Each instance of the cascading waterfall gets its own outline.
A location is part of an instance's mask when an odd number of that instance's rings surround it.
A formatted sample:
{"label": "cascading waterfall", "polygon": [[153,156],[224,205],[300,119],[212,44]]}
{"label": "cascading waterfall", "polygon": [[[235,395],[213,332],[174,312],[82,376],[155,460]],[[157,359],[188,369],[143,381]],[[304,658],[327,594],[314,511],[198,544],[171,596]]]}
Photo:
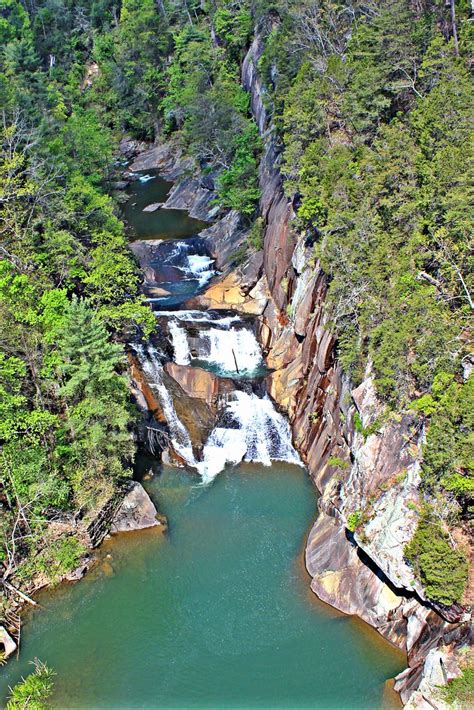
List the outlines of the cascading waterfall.
{"label": "cascading waterfall", "polygon": [[236,428],[216,427],[211,434],[203,450],[203,460],[197,463],[197,468],[204,482],[211,482],[227,463],[236,464],[243,460],[261,463],[268,466],[273,459],[301,465],[301,461],[292,444],[289,424],[283,416],[277,412],[268,396],[260,398],[255,394],[248,394],[242,391],[236,391],[227,405],[226,413]]}
{"label": "cascading waterfall", "polygon": [[262,364],[262,357],[260,348],[253,332],[246,328],[233,329],[228,331],[217,328],[212,328],[201,333],[202,347],[199,352],[199,358],[217,367],[223,375],[234,375],[237,371],[241,374],[252,375]]}
{"label": "cascading waterfall", "polygon": [[[248,377],[254,375],[263,364],[263,360],[260,347],[252,330],[242,327],[235,329],[228,329],[234,321],[231,317],[214,321],[215,327],[199,330],[198,336],[193,345],[198,360],[212,366],[221,376],[229,376],[244,375]],[[168,326],[174,351],[174,360],[177,364],[184,365],[191,363],[191,356],[187,332],[185,327],[180,327],[174,319],[170,319]]]}
{"label": "cascading waterfall", "polygon": [[187,430],[179,418],[176,412],[171,394],[167,389],[163,381],[163,369],[160,360],[160,356],[156,348],[150,345],[146,349],[141,345],[134,345],[135,350],[149,385],[155,392],[163,410],[169,429],[174,450],[184,459],[189,466],[196,467],[197,464],[193,452],[191,439]]}
{"label": "cascading waterfall", "polygon": [[180,365],[185,365],[189,364],[191,357],[186,331],[177,324],[175,320],[170,320],[168,326],[174,352],[174,361]]}
{"label": "cascading waterfall", "polygon": [[[134,346],[144,374],[150,386],[154,391],[167,421],[172,447],[188,466],[197,469],[204,483],[210,482],[228,464],[237,464],[243,460],[268,465],[273,459],[300,465],[300,460],[292,445],[290,427],[285,418],[276,411],[269,397],[237,389],[225,395],[225,400],[219,400],[217,418],[218,422],[205,442],[198,461],[194,453],[191,436],[176,412],[172,394],[166,387],[163,366],[166,357],[152,345]],[[192,365],[206,368],[223,377],[249,380],[262,374],[263,362],[262,353],[253,330],[242,316],[217,311],[179,310],[171,311],[159,310],[155,312],[161,324],[166,326],[173,349],[175,363],[183,366]],[[201,284],[208,280],[213,271],[211,257],[193,252],[192,244],[180,241],[172,245],[166,244],[166,262],[182,272],[184,282],[190,275]]]}

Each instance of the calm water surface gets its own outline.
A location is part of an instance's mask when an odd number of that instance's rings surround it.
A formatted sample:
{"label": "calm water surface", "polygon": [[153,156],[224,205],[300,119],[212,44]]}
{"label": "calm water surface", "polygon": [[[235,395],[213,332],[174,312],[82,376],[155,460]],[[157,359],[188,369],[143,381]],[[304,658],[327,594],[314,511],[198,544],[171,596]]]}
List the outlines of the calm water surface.
{"label": "calm water surface", "polygon": [[159,176],[156,171],[151,170],[146,173],[138,173],[143,176],[149,176],[153,179],[142,182],[138,180],[133,181],[125,191],[129,196],[129,200],[122,206],[122,215],[126,222],[130,239],[181,239],[197,234],[209,225],[205,222],[191,218],[185,210],[165,209],[160,209],[154,212],[143,212],[144,208],[153,203],[165,202],[172,184]]}
{"label": "calm water surface", "polygon": [[120,536],[106,543],[101,552],[101,563],[80,584],[64,587],[39,598],[44,608],[31,614],[24,628],[22,655],[2,670],[1,695],[29,669],[28,661],[36,656],[52,666],[57,674],[53,708],[323,708],[345,709],[381,708],[384,681],[404,668],[404,658],[369,628],[320,604],[309,590],[309,580],[302,566],[301,553],[310,522],[315,518],[316,502],[313,488],[303,469],[275,463],[270,468],[249,464],[226,470],[208,488],[198,485],[198,478],[183,470],[166,467],[146,485],[159,509],[168,516],[170,528],[166,536],[154,531]]}

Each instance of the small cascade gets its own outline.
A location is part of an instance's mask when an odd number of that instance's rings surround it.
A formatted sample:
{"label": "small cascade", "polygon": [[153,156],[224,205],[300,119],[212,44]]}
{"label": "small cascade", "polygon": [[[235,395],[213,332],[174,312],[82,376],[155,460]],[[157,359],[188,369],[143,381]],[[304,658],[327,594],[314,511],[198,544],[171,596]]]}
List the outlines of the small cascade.
{"label": "small cascade", "polygon": [[272,460],[283,461],[301,466],[299,457],[292,444],[289,424],[283,416],[277,412],[268,396],[261,398],[254,394],[236,391],[227,405],[226,414],[232,427],[216,427],[211,434],[204,448],[202,460],[197,464],[197,468],[204,482],[210,482],[228,464],[236,464],[243,460],[256,462],[269,466]]}
{"label": "small cascade", "polygon": [[181,327],[176,321],[175,317],[181,315],[177,311],[168,322],[168,327],[174,351],[174,360],[177,364],[184,365],[191,363],[191,349],[195,355],[196,364],[207,366],[221,376],[230,377],[242,376],[249,377],[255,376],[263,365],[263,360],[260,347],[252,330],[245,327],[234,328],[230,326],[241,319],[230,316],[213,320],[187,316],[181,319],[193,323],[201,323],[212,322],[212,327],[199,329],[196,336],[189,337],[185,327]]}
{"label": "small cascade", "polygon": [[206,255],[192,254],[187,254],[187,263],[182,269],[190,276],[192,276],[198,280],[200,286],[202,286],[208,282],[217,272],[211,267],[214,263],[213,259]]}
{"label": "small cascade", "polygon": [[258,343],[252,330],[245,328],[233,329],[228,331],[217,328],[213,328],[200,332],[200,342],[198,358],[207,362],[217,368],[222,375],[231,376],[237,373],[249,376],[255,373],[262,365],[262,354]]}
{"label": "small cascade", "polygon": [[190,363],[191,356],[187,336],[185,329],[179,326],[175,320],[170,320],[168,326],[174,352],[174,361],[180,365],[186,365]]}
{"label": "small cascade", "polygon": [[169,428],[173,448],[186,462],[189,466],[196,467],[196,461],[193,453],[192,444],[189,434],[176,412],[171,394],[167,389],[163,381],[163,369],[160,360],[160,356],[156,348],[150,345],[146,348],[141,345],[134,345],[139,360],[144,374],[150,387],[154,390],[161,405]]}

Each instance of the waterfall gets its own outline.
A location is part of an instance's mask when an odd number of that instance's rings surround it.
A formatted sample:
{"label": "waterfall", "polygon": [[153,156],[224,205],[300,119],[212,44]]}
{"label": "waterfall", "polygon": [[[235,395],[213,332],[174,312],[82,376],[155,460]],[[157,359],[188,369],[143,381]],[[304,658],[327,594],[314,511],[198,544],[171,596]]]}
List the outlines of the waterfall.
{"label": "waterfall", "polygon": [[187,257],[187,266],[183,267],[187,272],[197,278],[200,286],[205,285],[216,272],[211,266],[214,262],[214,260],[206,255],[190,254]]}
{"label": "waterfall", "polygon": [[180,327],[174,320],[170,320],[168,325],[174,351],[174,361],[180,365],[185,365],[189,364],[191,357],[186,333],[185,329]]}
{"label": "waterfall", "polygon": [[204,482],[211,482],[227,463],[236,464],[243,460],[257,462],[269,466],[273,459],[301,465],[301,461],[292,444],[289,424],[283,416],[277,412],[268,396],[261,398],[254,394],[236,391],[227,405],[227,414],[236,428],[215,427],[205,445],[202,459],[196,466]]}
{"label": "waterfall", "polygon": [[173,448],[190,467],[197,469],[204,483],[210,482],[228,464],[236,464],[243,460],[269,465],[273,459],[301,465],[300,460],[292,444],[289,424],[283,416],[277,412],[268,396],[260,398],[256,395],[237,390],[230,395],[225,405],[224,417],[230,426],[218,426],[213,429],[204,446],[201,461],[197,461],[193,452],[191,439],[186,428],[177,415],[172,398],[163,381],[163,370],[158,351],[152,346],[134,345],[135,349],[148,383],[155,393],[164,413],[170,433]]}
{"label": "waterfall", "polygon": [[176,413],[172,397],[170,393],[163,382],[163,369],[160,360],[160,356],[156,348],[150,345],[146,349],[141,345],[134,346],[148,384],[155,393],[161,406],[168,425],[174,450],[184,459],[189,466],[196,467],[196,461],[193,453],[191,440],[188,432]]}
{"label": "waterfall", "polygon": [[[207,363],[224,376],[234,376],[238,374],[248,376],[255,374],[263,363],[260,347],[252,330],[247,328],[229,329],[230,325],[234,322],[233,316],[213,321],[216,326],[198,331],[198,337],[193,339],[192,347],[197,353],[196,357],[199,361]],[[185,327],[180,327],[174,319],[169,320],[169,330],[174,351],[174,359],[177,364],[185,365],[190,363],[191,359],[188,337]],[[190,318],[189,320],[198,322],[203,320]]]}
{"label": "waterfall", "polygon": [[222,374],[231,375],[236,374],[237,370],[241,374],[252,375],[262,364],[262,357],[260,348],[253,331],[245,328],[236,329],[227,331],[217,328],[212,328],[201,333],[202,345],[199,349],[199,358],[218,368]]}
{"label": "waterfall", "polygon": [[210,310],[206,311],[192,310],[187,310],[173,311],[161,310],[154,313],[158,317],[164,317],[176,319],[182,321],[193,323],[211,323],[218,322],[219,327],[224,328],[229,328],[232,324],[242,321],[239,315],[233,315],[222,317],[221,311],[214,311]]}

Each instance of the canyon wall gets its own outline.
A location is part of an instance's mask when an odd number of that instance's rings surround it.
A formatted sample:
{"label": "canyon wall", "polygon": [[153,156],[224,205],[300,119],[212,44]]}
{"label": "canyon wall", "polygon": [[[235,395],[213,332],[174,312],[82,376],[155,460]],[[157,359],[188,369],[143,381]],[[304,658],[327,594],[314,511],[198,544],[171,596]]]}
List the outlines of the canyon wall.
{"label": "canyon wall", "polygon": [[407,706],[418,707],[426,701],[442,706],[433,687],[460,673],[451,651],[470,640],[469,615],[461,608],[439,609],[425,599],[424,590],[405,561],[403,549],[414,533],[417,522],[420,446],[424,435],[417,420],[408,414],[379,422],[383,405],[378,401],[369,369],[361,385],[353,390],[334,358],[334,340],[323,309],[327,282],[312,249],[311,238],[292,229],[293,205],[285,195],[279,165],[279,152],[266,113],[264,91],[256,69],[263,47],[257,35],[242,65],[242,84],[251,94],[251,107],[265,144],[260,170],[261,211],[265,226],[263,256],[253,258],[262,262],[260,278],[243,285],[242,292],[268,292],[268,299],[260,317],[260,339],[272,371],[267,384],[272,398],[289,416],[295,443],[320,494],[319,515],[311,531],[306,545],[306,566],[312,578],[311,587],[320,599],[348,614],[358,615],[408,654],[409,668],[396,679],[396,687]]}

